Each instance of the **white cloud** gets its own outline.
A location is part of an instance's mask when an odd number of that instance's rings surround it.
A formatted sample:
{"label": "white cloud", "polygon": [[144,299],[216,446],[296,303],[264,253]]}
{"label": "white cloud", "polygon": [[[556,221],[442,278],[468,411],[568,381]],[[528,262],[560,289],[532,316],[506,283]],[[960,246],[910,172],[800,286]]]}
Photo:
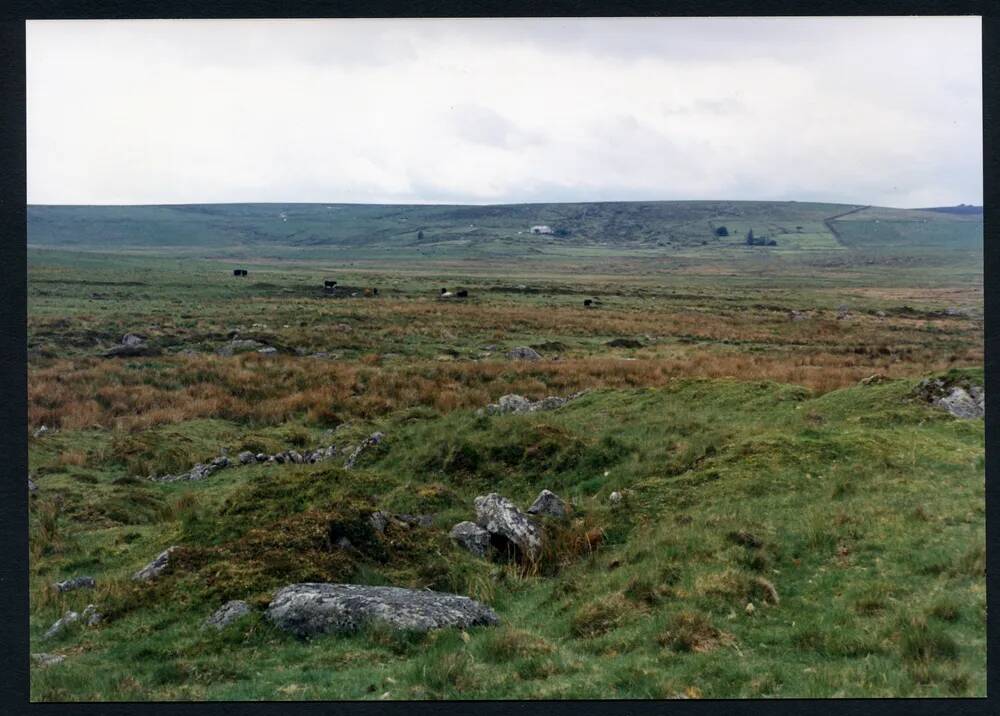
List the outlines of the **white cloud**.
{"label": "white cloud", "polygon": [[28,23],[28,196],[31,203],[140,203],[250,201],[385,202],[499,202],[638,199],[823,199],[905,206],[982,201],[980,24],[977,18],[763,19],[572,20],[40,21]]}

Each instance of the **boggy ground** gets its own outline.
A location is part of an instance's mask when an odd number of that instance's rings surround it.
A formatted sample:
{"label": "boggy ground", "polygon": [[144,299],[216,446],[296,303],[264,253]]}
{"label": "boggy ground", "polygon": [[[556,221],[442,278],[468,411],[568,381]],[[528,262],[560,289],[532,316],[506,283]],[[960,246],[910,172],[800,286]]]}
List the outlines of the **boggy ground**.
{"label": "boggy ground", "polygon": [[[34,252],[29,273],[29,463],[38,490],[31,495],[31,651],[65,655],[62,664],[32,667],[33,700],[842,696],[981,695],[985,693],[984,433],[982,420],[963,421],[911,397],[919,378],[949,370],[982,381],[981,284],[931,283],[874,291],[873,283],[828,273],[810,281],[786,273],[760,281],[668,273],[633,280],[559,272],[504,278],[451,271],[339,269],[343,284],[381,287],[379,298],[329,299],[317,287],[329,269],[281,264],[254,267],[246,280],[227,276],[228,263]],[[308,580],[426,587],[469,595],[495,607],[502,626],[419,635],[380,631],[302,641],[275,630],[258,612],[220,632],[200,629],[202,621],[227,599],[243,598],[259,609],[281,585]],[[574,506],[568,522],[550,521],[548,546],[537,565],[495,564],[463,552],[446,537],[453,523],[472,518],[474,496],[497,490],[525,508],[542,488],[551,488]],[[376,429],[387,437],[347,472],[342,457],[315,465],[253,465],[222,470],[199,482],[154,483],[145,477],[182,471],[219,454],[353,446]],[[589,391],[558,410],[525,415],[477,416],[476,409],[511,391],[533,398]],[[105,621],[46,640],[41,635],[61,613],[96,603]],[[432,526],[369,531],[366,515],[374,509],[434,516]],[[130,331],[144,335],[160,354],[117,359],[99,356]],[[180,545],[162,579],[140,586],[129,576],[169,545]],[[276,354],[215,355],[235,332],[279,349]],[[94,575],[98,588],[59,594],[50,583],[80,574]],[[471,300],[450,304],[433,298],[441,286],[470,288]],[[543,360],[516,363],[503,355],[515,345],[535,346]],[[331,532],[350,534],[357,551],[337,550]],[[638,340],[639,348],[610,348],[609,339]],[[583,298],[601,297],[600,308],[583,309]],[[858,385],[875,372],[891,380]]]}

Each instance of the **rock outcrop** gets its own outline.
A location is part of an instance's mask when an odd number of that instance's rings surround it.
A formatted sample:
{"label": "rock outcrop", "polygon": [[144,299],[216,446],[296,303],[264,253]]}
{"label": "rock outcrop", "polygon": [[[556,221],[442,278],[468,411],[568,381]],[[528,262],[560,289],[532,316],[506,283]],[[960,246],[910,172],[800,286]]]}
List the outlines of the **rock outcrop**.
{"label": "rock outcrop", "polygon": [[198,463],[189,471],[173,475],[151,476],[150,480],[156,482],[170,482],[191,480],[195,481],[205,479],[220,470],[232,467],[262,463],[291,464],[311,464],[325,461],[334,457],[337,453],[335,446],[331,445],[325,448],[319,448],[301,453],[294,450],[288,450],[270,455],[262,453],[255,454],[249,451],[240,452],[236,460],[231,460],[224,455],[214,459],[209,463]]}
{"label": "rock outcrop", "polygon": [[540,557],[543,539],[542,529],[509,500],[496,493],[475,498],[476,524],[490,533],[493,546],[498,548],[513,547],[514,556],[534,560]]}
{"label": "rock outcrop", "polygon": [[914,396],[946,411],[960,419],[985,418],[985,390],[983,386],[972,383],[969,379],[959,378],[938,377],[925,379],[918,384],[914,391]]}
{"label": "rock outcrop", "polygon": [[564,398],[552,395],[537,401],[532,401],[525,397],[517,394],[508,394],[501,397],[497,403],[490,403],[476,413],[482,415],[521,414],[558,409],[586,392],[581,391]]}
{"label": "rock outcrop", "polygon": [[457,595],[423,590],[412,590],[395,587],[321,583],[301,583],[291,585],[279,590],[267,608],[266,617],[279,628],[301,637],[327,633],[345,633],[355,631],[367,624],[375,623],[399,630],[426,631],[449,627],[467,628],[474,626],[499,624],[499,619],[492,609],[470,598]]}

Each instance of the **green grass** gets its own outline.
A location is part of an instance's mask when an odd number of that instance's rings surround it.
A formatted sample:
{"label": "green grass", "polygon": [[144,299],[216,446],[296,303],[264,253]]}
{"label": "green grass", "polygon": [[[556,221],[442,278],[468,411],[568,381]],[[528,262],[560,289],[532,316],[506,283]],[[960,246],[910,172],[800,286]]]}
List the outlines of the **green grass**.
{"label": "green grass", "polygon": [[[53,550],[33,565],[32,639],[41,651],[40,633],[62,611],[96,599],[88,594],[51,595],[46,583],[84,568],[100,581],[97,601],[116,606],[107,625],[77,630],[44,650],[70,650],[64,664],[32,671],[33,699],[193,699],[370,698],[665,697],[689,691],[706,697],[974,695],[985,690],[985,616],[982,424],[958,421],[907,398],[914,380],[845,389],[812,399],[798,389],[763,383],[680,381],[667,389],[594,392],[553,413],[480,419],[465,411],[417,420],[390,419],[377,426],[389,435],[386,449],[350,476],[330,467],[250,467],[222,472],[200,484],[117,487],[101,477],[85,490],[95,502],[123,499],[133,508],[99,529],[62,514],[47,528],[42,518],[62,477],[48,475],[33,502],[32,524],[66,538],[44,537]],[[274,588],[299,579],[353,580],[445,589],[489,599],[503,619],[502,627],[408,637],[374,633],[297,642],[256,616],[217,634],[199,631],[199,622],[226,598],[245,598],[262,605]],[[559,565],[534,577],[474,559],[443,538],[452,523],[469,517],[474,495],[492,488],[526,505],[541,487],[551,487],[574,503],[574,518],[603,527],[606,538],[596,552],[560,555]],[[376,507],[435,511],[435,527],[385,540],[364,530],[364,510]],[[125,584],[127,574],[171,542],[186,546],[181,565],[155,587]],[[364,557],[332,555],[311,542],[312,514],[323,524],[346,520]],[[187,493],[189,506],[132,517],[148,499],[167,506]],[[606,497],[614,489],[627,491],[624,505],[614,510]],[[285,557],[269,556],[278,528]],[[86,445],[97,436],[59,435]]]}

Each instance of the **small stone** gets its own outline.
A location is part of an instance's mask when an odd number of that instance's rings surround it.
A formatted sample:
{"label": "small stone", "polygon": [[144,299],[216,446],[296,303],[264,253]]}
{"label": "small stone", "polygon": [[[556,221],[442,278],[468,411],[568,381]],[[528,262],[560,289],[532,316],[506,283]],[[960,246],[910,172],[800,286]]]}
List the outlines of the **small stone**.
{"label": "small stone", "polygon": [[39,665],[44,667],[56,665],[61,663],[65,660],[65,656],[56,654],[42,653],[31,654],[33,661]]}
{"label": "small stone", "polygon": [[464,521],[455,525],[448,535],[458,544],[470,552],[480,557],[484,557],[488,552],[490,545],[490,536],[488,531],[470,521]]}
{"label": "small stone", "polygon": [[74,611],[67,611],[61,618],[54,622],[44,635],[43,638],[48,639],[55,637],[72,624],[76,622],[80,619],[80,614]]}
{"label": "small stone", "polygon": [[755,612],[755,608],[754,604],[751,602],[746,604],[745,610],[746,614],[752,616]]}
{"label": "small stone", "polygon": [[382,511],[376,511],[370,515],[369,520],[374,530],[380,534],[385,532],[389,522],[389,515]]}
{"label": "small stone", "polygon": [[249,451],[243,451],[239,453],[238,458],[239,462],[244,465],[253,463],[257,459],[253,453]]}
{"label": "small stone", "polygon": [[135,581],[147,581],[156,578],[162,573],[169,563],[169,555],[176,549],[176,545],[171,547],[157,555],[155,559],[134,574],[132,578]]}
{"label": "small stone", "polygon": [[536,514],[557,517],[564,517],[566,514],[566,506],[564,501],[555,494],[547,489],[543,489],[532,504],[526,511],[528,514]]}
{"label": "small stone", "polygon": [[203,626],[206,627],[212,627],[221,630],[230,624],[247,615],[252,611],[246,601],[238,600],[231,600],[222,606],[206,619]]}
{"label": "small stone", "polygon": [[611,505],[617,505],[621,503],[622,499],[621,493],[617,491],[613,491],[609,496],[609,501]]}
{"label": "small stone", "polygon": [[89,576],[79,576],[74,578],[59,582],[54,583],[55,588],[60,592],[66,592],[82,588],[94,588],[96,585],[94,578]]}
{"label": "small stone", "polygon": [[526,346],[520,346],[512,349],[506,353],[507,359],[534,361],[540,360],[542,357],[538,352],[531,348]]}

